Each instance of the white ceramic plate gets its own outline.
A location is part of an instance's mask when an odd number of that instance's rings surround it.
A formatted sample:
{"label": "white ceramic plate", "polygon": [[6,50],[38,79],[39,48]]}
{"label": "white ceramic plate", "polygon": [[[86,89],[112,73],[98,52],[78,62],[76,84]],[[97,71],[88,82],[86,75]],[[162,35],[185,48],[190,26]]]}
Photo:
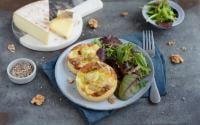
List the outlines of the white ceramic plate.
{"label": "white ceramic plate", "polygon": [[[112,104],[110,104],[107,100],[102,102],[91,102],[86,100],[80,96],[76,88],[76,87],[75,83],[72,84],[68,83],[67,78],[70,77],[74,78],[75,80],[75,75],[71,73],[68,69],[66,65],[66,57],[72,48],[77,45],[83,43],[88,43],[92,41],[94,39],[89,39],[84,41],[83,41],[76,44],[65,50],[61,55],[58,60],[56,64],[55,71],[55,75],[57,83],[58,86],[61,92],[71,101],[83,107],[96,110],[107,110],[118,109],[126,106],[138,100],[149,88],[150,87],[154,72],[153,64],[151,60],[151,59],[146,52],[139,47],[137,45],[137,47],[139,51],[143,52],[152,69],[152,70],[151,74],[147,77],[145,78],[148,82],[145,87],[129,99],[125,101],[122,101],[118,99],[117,98],[116,103]],[[124,42],[126,42],[128,41],[122,40],[120,41]]]}

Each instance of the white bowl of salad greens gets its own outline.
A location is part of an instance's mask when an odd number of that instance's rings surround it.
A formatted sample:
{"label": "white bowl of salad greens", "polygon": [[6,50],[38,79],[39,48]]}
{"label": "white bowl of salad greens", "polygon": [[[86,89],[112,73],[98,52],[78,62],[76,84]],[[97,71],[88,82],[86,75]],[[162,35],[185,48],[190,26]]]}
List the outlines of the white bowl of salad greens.
{"label": "white bowl of salad greens", "polygon": [[145,20],[158,28],[163,29],[168,29],[178,25],[182,23],[184,19],[185,15],[185,14],[181,6],[180,6],[176,3],[172,1],[168,0],[154,0],[149,2],[143,7],[142,12],[143,16]]}

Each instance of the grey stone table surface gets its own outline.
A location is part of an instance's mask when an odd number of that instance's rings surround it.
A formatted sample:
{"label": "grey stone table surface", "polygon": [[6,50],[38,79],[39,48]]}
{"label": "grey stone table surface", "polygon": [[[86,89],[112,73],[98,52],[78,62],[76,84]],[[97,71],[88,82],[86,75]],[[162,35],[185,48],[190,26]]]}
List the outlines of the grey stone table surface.
{"label": "grey stone table surface", "polygon": [[[200,65],[200,22],[200,11],[199,0],[191,0],[189,3],[183,0],[179,0],[184,8],[186,13],[186,18],[182,24],[170,30],[159,30],[151,26],[145,22],[141,15],[141,8],[148,0],[104,0],[104,8],[101,10],[89,16],[84,18],[84,23],[83,33],[78,41],[90,38],[111,34],[118,36],[120,36],[136,32],[151,28],[155,31],[155,37],[156,43],[160,48],[165,57],[167,66],[167,96],[163,97],[161,103],[157,105],[150,104],[147,99],[141,99],[136,103],[125,108],[119,110],[109,117],[97,123],[97,125],[155,125],[190,125],[188,124],[197,125],[200,123]],[[16,85],[10,82],[6,74],[6,68],[9,62],[16,58],[25,57],[32,59],[36,62],[38,67],[52,58],[60,54],[63,50],[52,52],[36,52],[23,47],[19,43],[12,33],[11,26],[12,13],[10,12],[0,11],[0,112],[8,112],[8,124],[13,125],[81,125],[85,123],[79,114],[65,99],[62,95],[53,88],[46,77],[42,72],[41,69],[38,69],[36,78],[30,83],[25,85]],[[46,97],[46,101],[43,106],[39,107],[30,104],[30,100],[38,93],[41,93]],[[184,59],[184,63],[179,65],[172,65],[168,59],[170,54],[178,54],[182,55]],[[87,20],[92,17],[93,17],[99,20],[101,27],[94,31],[88,28],[86,24]],[[12,42],[16,47],[16,53],[11,53],[7,51],[7,45]],[[170,40],[175,40],[177,44],[173,47],[170,47],[165,44]],[[128,17],[120,17],[119,14],[123,11],[128,11],[129,13]],[[188,51],[182,52],[179,48],[182,47],[186,47]]]}

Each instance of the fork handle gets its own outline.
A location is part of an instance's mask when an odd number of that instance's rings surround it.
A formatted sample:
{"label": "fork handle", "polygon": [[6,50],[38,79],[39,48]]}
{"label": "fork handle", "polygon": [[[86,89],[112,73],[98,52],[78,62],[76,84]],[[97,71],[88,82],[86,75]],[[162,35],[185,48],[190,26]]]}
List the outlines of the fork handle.
{"label": "fork handle", "polygon": [[161,100],[161,99],[156,83],[155,78],[153,78],[153,79],[150,91],[150,100],[151,102],[156,104],[160,102]]}

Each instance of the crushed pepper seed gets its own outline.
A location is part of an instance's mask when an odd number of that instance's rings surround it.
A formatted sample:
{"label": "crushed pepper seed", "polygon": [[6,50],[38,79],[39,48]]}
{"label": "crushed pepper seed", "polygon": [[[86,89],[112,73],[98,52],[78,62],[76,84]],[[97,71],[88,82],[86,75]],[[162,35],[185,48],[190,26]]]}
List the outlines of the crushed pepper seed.
{"label": "crushed pepper seed", "polygon": [[33,73],[34,68],[32,64],[26,61],[22,61],[24,62],[20,62],[16,64],[12,67],[10,71],[11,75],[12,75],[19,78],[23,78],[28,76],[31,75],[32,71]]}
{"label": "crushed pepper seed", "polygon": [[16,51],[15,46],[14,44],[8,44],[8,47],[7,48],[10,52],[15,53],[15,49]]}

